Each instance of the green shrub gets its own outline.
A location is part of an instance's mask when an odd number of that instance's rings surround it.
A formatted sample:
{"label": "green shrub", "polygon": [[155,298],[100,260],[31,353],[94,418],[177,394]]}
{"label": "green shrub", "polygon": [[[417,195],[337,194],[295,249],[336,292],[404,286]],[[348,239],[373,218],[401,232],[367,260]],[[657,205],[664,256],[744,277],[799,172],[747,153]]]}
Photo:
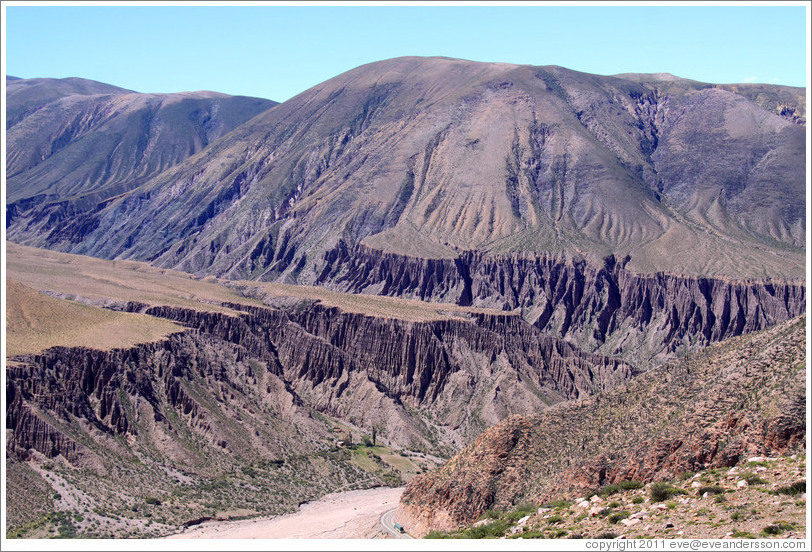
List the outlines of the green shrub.
{"label": "green shrub", "polygon": [[520,504],[511,512],[505,515],[504,519],[514,522],[524,517],[537,511],[537,507],[533,504],[528,502],[525,502]]}
{"label": "green shrub", "polygon": [[636,496],[638,497],[634,497],[631,502],[634,504],[640,504],[644,502],[644,498],[640,496]]}
{"label": "green shrub", "polygon": [[601,533],[594,538],[598,539],[615,539],[618,535],[614,533],[610,532],[605,532]]}
{"label": "green shrub", "polygon": [[732,535],[733,538],[742,538],[755,539],[756,537],[750,533],[746,531],[734,531]]}
{"label": "green shrub", "polygon": [[616,493],[621,490],[620,486],[616,484],[611,484],[603,487],[598,490],[595,494],[602,497],[606,497]]}
{"label": "green shrub", "polygon": [[805,480],[802,480],[789,485],[777,488],[774,492],[777,494],[785,494],[795,496],[806,492],[806,484]]}
{"label": "green shrub", "polygon": [[724,494],[725,492],[725,488],[718,486],[702,486],[697,489],[697,493],[700,497],[706,493],[713,495]]}
{"label": "green shrub", "polygon": [[621,503],[617,501],[613,501],[607,504],[608,509],[609,508],[616,508],[620,507]]}
{"label": "green shrub", "polygon": [[630,512],[626,511],[614,513],[608,517],[608,521],[613,524],[617,524],[620,520],[628,518],[630,516]]}
{"label": "green shrub", "polygon": [[158,499],[153,497],[147,497],[145,500],[146,503],[152,505],[160,505],[162,504],[161,500]]}
{"label": "green shrub", "polygon": [[623,481],[618,484],[624,490],[634,490],[642,488],[644,485],[642,482],[633,480],[628,481]]}
{"label": "green shrub", "polygon": [[504,536],[509,526],[509,524],[503,520],[497,520],[487,524],[470,528],[464,531],[461,536],[463,538],[477,539],[494,538],[498,538]]}
{"label": "green shrub", "polygon": [[653,483],[650,488],[650,497],[653,502],[662,502],[678,494],[685,494],[684,490],[674,487],[667,483],[659,482],[657,483]]}
{"label": "green shrub", "polygon": [[561,522],[563,518],[559,515],[554,515],[549,518],[545,521],[550,525],[552,525]]}
{"label": "green shrub", "polygon": [[543,507],[548,508],[561,509],[566,508],[572,505],[572,501],[566,500],[558,500],[556,501],[548,502],[541,505]]}
{"label": "green shrub", "polygon": [[496,509],[489,509],[483,514],[483,518],[486,519],[497,519],[501,518],[502,514],[502,512]]}
{"label": "green shrub", "polygon": [[765,535],[778,535],[786,531],[791,530],[795,528],[795,524],[784,521],[780,521],[773,524],[769,525],[765,527],[761,532]]}
{"label": "green shrub", "polygon": [[750,485],[764,484],[768,482],[754,473],[746,473],[742,474],[742,478]]}

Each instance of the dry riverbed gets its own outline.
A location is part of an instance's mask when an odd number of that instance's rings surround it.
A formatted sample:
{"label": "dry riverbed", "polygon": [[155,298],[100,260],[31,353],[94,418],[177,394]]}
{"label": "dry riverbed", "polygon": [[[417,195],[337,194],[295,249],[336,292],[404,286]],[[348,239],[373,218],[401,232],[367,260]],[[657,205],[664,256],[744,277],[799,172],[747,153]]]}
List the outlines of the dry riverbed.
{"label": "dry riverbed", "polygon": [[314,502],[303,504],[296,513],[268,518],[262,518],[250,520],[209,522],[188,529],[181,533],[167,537],[173,539],[340,539],[363,538],[387,538],[379,526],[380,517],[386,511],[396,507],[403,491],[403,487],[397,488],[380,487],[371,489],[330,494]]}

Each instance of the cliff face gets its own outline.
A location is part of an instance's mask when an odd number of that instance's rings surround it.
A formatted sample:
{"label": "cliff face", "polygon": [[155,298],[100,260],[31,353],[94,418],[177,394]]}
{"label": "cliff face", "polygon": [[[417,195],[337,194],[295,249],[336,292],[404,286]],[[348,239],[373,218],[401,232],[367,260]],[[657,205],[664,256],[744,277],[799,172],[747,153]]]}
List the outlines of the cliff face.
{"label": "cliff face", "polygon": [[[84,453],[83,435],[128,436],[149,440],[178,430],[177,415],[186,431],[198,434],[210,445],[228,449],[240,457],[274,457],[291,445],[270,446],[262,443],[280,441],[267,435],[260,420],[268,416],[308,427],[306,411],[311,408],[347,421],[367,431],[373,428],[396,444],[450,454],[508,415],[534,412],[562,400],[581,397],[618,385],[638,372],[624,361],[582,352],[568,343],[547,336],[515,316],[483,316],[470,320],[444,320],[418,323],[370,317],[312,305],[285,310],[229,305],[243,311],[238,316],[129,303],[119,308],[169,319],[191,328],[162,342],[106,352],[80,348],[53,348],[42,354],[19,358],[21,365],[10,367],[7,414],[13,434],[11,449],[24,455],[31,448],[51,457],[61,454],[74,461]],[[240,420],[254,432],[236,428],[233,420]],[[145,419],[154,420],[146,431],[138,422]],[[260,415],[259,420],[245,421],[245,414]],[[192,457],[190,451],[175,451],[185,457]],[[324,438],[324,431],[315,431],[314,437]]]}
{"label": "cliff face", "polygon": [[507,508],[524,500],[544,501],[562,495],[573,499],[606,484],[635,479],[643,482],[673,478],[685,472],[732,465],[749,456],[770,455],[803,448],[806,431],[805,390],[805,317],[798,318],[765,331],[713,345],[676,363],[656,368],[613,390],[577,401],[563,403],[536,416],[516,416],[483,433],[475,442],[437,470],[418,477],[408,485],[401,502],[399,519],[418,535],[433,529],[448,529],[474,521],[489,508]]}
{"label": "cliff face", "polygon": [[585,262],[564,260],[544,255],[493,256],[475,252],[465,252],[453,259],[422,259],[386,253],[363,246],[351,249],[342,243],[327,254],[317,282],[342,291],[388,295],[520,311],[525,319],[543,331],[577,344],[583,349],[624,356],[642,363],[653,357],[667,358],[684,346],[701,346],[762,329],[805,312],[805,287],[801,282],[760,280],[734,281],[717,278],[685,277],[667,274],[639,275],[627,270],[611,256],[604,259],[604,267],[595,267]]}
{"label": "cliff face", "polygon": [[[194,434],[203,441],[203,449],[221,448],[239,459],[275,458],[292,451],[308,449],[307,441],[326,434],[311,423],[295,397],[273,373],[276,369],[270,356],[264,362],[249,362],[247,349],[196,331],[189,331],[173,335],[161,342],[110,351],[57,347],[38,355],[19,357],[19,364],[7,368],[7,427],[13,430],[9,450],[24,458],[32,448],[50,458],[61,454],[71,462],[80,463],[98,453],[98,444],[120,454],[127,453],[127,446],[115,438],[138,439],[138,447],[159,450],[169,458],[198,468],[200,449],[188,438]],[[315,435],[303,440],[289,427],[279,431],[269,431],[268,422],[282,418],[309,428]]]}

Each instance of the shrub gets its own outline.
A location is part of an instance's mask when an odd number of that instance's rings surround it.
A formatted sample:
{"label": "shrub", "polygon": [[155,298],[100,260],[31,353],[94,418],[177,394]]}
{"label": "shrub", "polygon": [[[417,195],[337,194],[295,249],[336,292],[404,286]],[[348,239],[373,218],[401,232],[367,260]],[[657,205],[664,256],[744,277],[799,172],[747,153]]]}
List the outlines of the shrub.
{"label": "shrub", "polygon": [[717,495],[725,493],[725,489],[720,486],[702,486],[697,489],[697,494],[701,496],[707,493],[713,495]]}
{"label": "shrub", "polygon": [[596,493],[598,496],[605,497],[609,496],[618,492],[621,490],[620,486],[616,484],[611,484],[603,487],[599,489]]}
{"label": "shrub", "polygon": [[620,507],[621,503],[616,501],[613,501],[607,504],[608,509],[609,508],[616,508]]}
{"label": "shrub", "polygon": [[742,475],[742,479],[743,479],[750,485],[764,484],[768,482],[754,473],[746,473]]}
{"label": "shrub", "polygon": [[594,538],[598,539],[615,539],[618,535],[614,533],[610,532],[605,532],[601,533]]}
{"label": "shrub", "polygon": [[559,515],[554,515],[552,516],[546,520],[549,525],[552,525],[561,522],[563,518]]}
{"label": "shrub", "polygon": [[463,532],[461,536],[463,538],[477,539],[492,538],[496,538],[504,536],[509,526],[508,523],[502,520],[497,520],[491,523],[471,528]]}
{"label": "shrub", "polygon": [[644,485],[642,482],[633,480],[628,481],[623,481],[618,484],[624,490],[634,490],[642,488]]}
{"label": "shrub", "polygon": [[525,502],[520,504],[511,512],[504,516],[506,520],[515,522],[524,517],[537,511],[537,507],[533,504],[528,502]]}
{"label": "shrub", "polygon": [[684,490],[674,487],[667,483],[662,482],[658,483],[653,483],[650,488],[650,495],[653,502],[661,502],[666,500],[677,494],[685,494]]}
{"label": "shrub", "polygon": [[744,538],[755,539],[756,537],[750,533],[746,531],[734,531],[732,535],[733,538]]}
{"label": "shrub", "polygon": [[498,519],[500,518],[502,514],[503,513],[496,509],[489,509],[484,513],[483,518],[488,519]]}
{"label": "shrub", "polygon": [[778,535],[784,532],[795,528],[795,524],[784,521],[780,521],[773,524],[769,525],[765,527],[762,531],[763,534],[768,535]]}
{"label": "shrub", "polygon": [[160,505],[162,504],[161,500],[158,499],[153,497],[147,497],[145,500],[146,503],[152,505]]}
{"label": "shrub", "polygon": [[572,501],[566,500],[559,500],[555,501],[549,502],[542,504],[542,507],[559,509],[560,508],[566,508],[572,505]]}
{"label": "shrub", "polygon": [[620,512],[614,513],[608,517],[608,521],[613,524],[617,524],[620,520],[628,518],[631,514],[627,511]]}
{"label": "shrub", "polygon": [[777,488],[774,492],[777,494],[785,494],[795,496],[806,492],[806,482],[805,480],[799,481],[789,485]]}
{"label": "shrub", "polygon": [[643,497],[639,496],[635,497],[634,497],[631,502],[634,504],[640,504],[644,502],[644,501]]}

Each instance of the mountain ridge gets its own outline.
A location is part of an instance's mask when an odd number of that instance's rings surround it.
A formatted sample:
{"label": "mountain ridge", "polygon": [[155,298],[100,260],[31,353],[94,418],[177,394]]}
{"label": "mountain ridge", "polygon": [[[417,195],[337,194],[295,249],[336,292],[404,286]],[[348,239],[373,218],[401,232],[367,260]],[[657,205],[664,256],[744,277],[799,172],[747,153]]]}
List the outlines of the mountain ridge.
{"label": "mountain ridge", "polygon": [[[35,220],[11,229],[10,236],[21,243],[110,258],[148,259],[164,266],[233,277],[252,277],[241,267],[261,240],[277,254],[289,253],[292,261],[283,279],[311,284],[324,255],[339,239],[397,253],[448,256],[456,249],[482,249],[497,253],[536,251],[580,254],[598,263],[605,255],[631,256],[631,267],[640,272],[672,271],[733,277],[801,276],[805,220],[802,212],[805,99],[801,91],[763,85],[717,85],[681,80],[652,85],[572,71],[555,66],[535,67],[435,58],[406,57],[366,64],[309,89],[240,127],[216,147],[149,180],[135,192],[78,214],[47,234]],[[121,237],[104,244],[97,238],[114,230]]]}

